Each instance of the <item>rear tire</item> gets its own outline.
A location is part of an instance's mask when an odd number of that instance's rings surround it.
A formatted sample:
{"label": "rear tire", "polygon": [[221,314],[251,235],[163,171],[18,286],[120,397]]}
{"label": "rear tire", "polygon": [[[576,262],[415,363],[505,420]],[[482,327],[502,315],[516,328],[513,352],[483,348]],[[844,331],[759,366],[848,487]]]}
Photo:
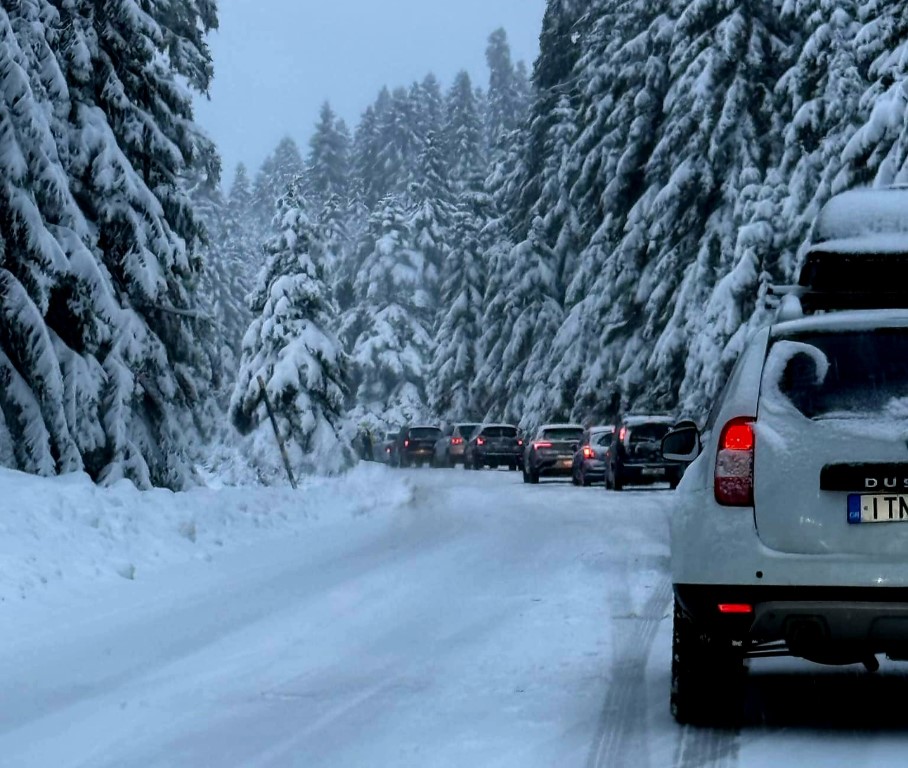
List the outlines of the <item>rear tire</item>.
{"label": "rear tire", "polygon": [[523,482],[526,484],[530,483],[530,481],[528,473],[524,469],[522,473]]}
{"label": "rear tire", "polygon": [[734,727],[742,720],[746,675],[742,652],[731,645],[731,641],[712,637],[685,615],[676,599],[674,610],[670,705],[671,712],[677,723],[705,726]]}
{"label": "rear tire", "polygon": [[535,471],[531,468],[528,473],[529,477],[529,482],[532,484],[538,484],[540,480],[540,477],[537,471]]}
{"label": "rear tire", "polygon": [[581,470],[580,475],[580,484],[584,487],[590,487],[592,483],[583,470]]}
{"label": "rear tire", "polygon": [[581,482],[579,477],[576,471],[572,471],[572,484],[575,486],[580,486]]}

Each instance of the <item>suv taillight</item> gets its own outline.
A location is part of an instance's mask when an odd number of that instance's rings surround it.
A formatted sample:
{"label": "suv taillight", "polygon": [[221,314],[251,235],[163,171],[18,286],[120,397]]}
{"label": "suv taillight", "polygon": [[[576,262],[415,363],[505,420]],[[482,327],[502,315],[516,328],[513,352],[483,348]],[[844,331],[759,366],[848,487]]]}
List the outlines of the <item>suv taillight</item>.
{"label": "suv taillight", "polygon": [[718,503],[727,506],[753,506],[754,431],[752,426],[753,418],[735,418],[728,422],[721,431],[716,461],[714,483],[715,498]]}
{"label": "suv taillight", "polygon": [[583,457],[586,459],[590,459],[594,458],[595,454],[592,448],[586,445],[583,449]]}
{"label": "suv taillight", "polygon": [[462,438],[458,437],[454,437],[451,441],[452,445],[460,445],[464,442]]}
{"label": "suv taillight", "polygon": [[481,437],[477,437],[476,442],[477,446],[482,446],[485,444],[485,440]]}

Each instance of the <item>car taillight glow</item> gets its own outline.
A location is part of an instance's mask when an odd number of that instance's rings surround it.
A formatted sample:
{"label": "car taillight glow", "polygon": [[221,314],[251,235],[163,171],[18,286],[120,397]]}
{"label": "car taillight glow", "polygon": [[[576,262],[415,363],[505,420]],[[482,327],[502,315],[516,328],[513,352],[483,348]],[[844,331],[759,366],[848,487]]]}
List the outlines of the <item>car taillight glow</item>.
{"label": "car taillight glow", "polygon": [[404,448],[409,447],[410,442],[409,440],[405,440],[404,443]]}
{"label": "car taillight glow", "polygon": [[517,442],[518,446],[523,446],[524,442],[522,439],[518,439]]}
{"label": "car taillight glow", "polygon": [[552,448],[552,442],[537,442],[532,444],[534,449],[548,448]]}
{"label": "car taillight glow", "polygon": [[595,454],[592,448],[586,445],[583,449],[583,454],[584,458],[589,459],[594,458]]}
{"label": "car taillight glow", "polygon": [[483,438],[479,437],[476,441],[477,446],[481,446],[485,444],[485,440]]}
{"label": "car taillight glow", "polygon": [[625,427],[621,427],[619,431],[619,439],[620,441],[624,441],[627,435],[627,428]]}
{"label": "car taillight glow", "polygon": [[720,613],[727,614],[748,614],[753,613],[753,606],[750,604],[723,603],[718,605],[718,609]]}
{"label": "car taillight glow", "polygon": [[452,438],[452,445],[459,445],[463,443],[463,439],[459,437],[454,437],[456,438]]}
{"label": "car taillight glow", "polygon": [[753,476],[755,437],[753,430],[753,420],[749,418],[735,418],[728,422],[721,431],[716,461],[714,480],[714,490],[716,501],[724,506],[747,507],[753,505]]}

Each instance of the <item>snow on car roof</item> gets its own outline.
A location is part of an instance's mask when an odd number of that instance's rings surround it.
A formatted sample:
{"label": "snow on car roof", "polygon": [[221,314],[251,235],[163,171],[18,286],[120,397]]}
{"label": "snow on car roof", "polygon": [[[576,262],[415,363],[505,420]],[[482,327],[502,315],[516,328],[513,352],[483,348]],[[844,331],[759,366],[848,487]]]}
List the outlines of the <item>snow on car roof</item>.
{"label": "snow on car roof", "polygon": [[565,423],[555,423],[553,424],[546,424],[539,427],[539,431],[551,429],[574,429],[578,430],[583,431],[583,426],[579,424]]}
{"label": "snow on car roof", "polygon": [[835,195],[825,204],[816,219],[812,240],[814,244],[885,234],[892,239],[902,239],[902,251],[908,238],[908,189],[898,187],[881,189],[861,188],[846,191]]}
{"label": "snow on car roof", "polygon": [[828,240],[815,244],[810,248],[810,252],[816,252],[842,254],[908,254],[908,233],[873,233]]}
{"label": "snow on car roof", "polygon": [[481,425],[483,430],[487,428],[500,428],[504,427],[517,429],[517,425],[506,423],[489,423]]}
{"label": "snow on car roof", "polygon": [[840,311],[823,315],[814,315],[778,323],[772,326],[771,335],[775,338],[793,334],[818,331],[851,330],[867,330],[884,327],[908,327],[908,309],[883,309],[881,310],[862,310]]}
{"label": "snow on car roof", "polygon": [[591,433],[614,432],[614,426],[610,425],[601,425],[599,426],[593,426],[588,428]]}

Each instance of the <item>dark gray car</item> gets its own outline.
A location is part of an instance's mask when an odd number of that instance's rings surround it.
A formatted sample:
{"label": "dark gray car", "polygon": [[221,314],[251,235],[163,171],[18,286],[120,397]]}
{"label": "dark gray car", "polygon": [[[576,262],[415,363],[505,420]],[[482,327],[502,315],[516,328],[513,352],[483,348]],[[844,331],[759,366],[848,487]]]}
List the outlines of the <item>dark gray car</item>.
{"label": "dark gray car", "polygon": [[523,476],[524,483],[538,483],[541,477],[570,477],[572,473],[574,454],[578,448],[584,433],[584,427],[576,424],[548,424],[539,428],[534,438],[525,445]]}
{"label": "dark gray car", "polygon": [[506,466],[513,472],[522,466],[522,458],[523,442],[515,425],[501,424],[485,425],[475,433],[467,443],[464,458],[464,465],[466,469],[481,469],[487,466],[494,468],[501,466]]}
{"label": "dark gray car", "polygon": [[621,491],[628,485],[650,485],[656,483],[667,483],[674,489],[680,481],[683,473],[683,465],[662,458],[661,443],[676,421],[670,416],[630,415],[623,418],[616,426],[606,454],[606,464],[605,485],[607,489]]}

